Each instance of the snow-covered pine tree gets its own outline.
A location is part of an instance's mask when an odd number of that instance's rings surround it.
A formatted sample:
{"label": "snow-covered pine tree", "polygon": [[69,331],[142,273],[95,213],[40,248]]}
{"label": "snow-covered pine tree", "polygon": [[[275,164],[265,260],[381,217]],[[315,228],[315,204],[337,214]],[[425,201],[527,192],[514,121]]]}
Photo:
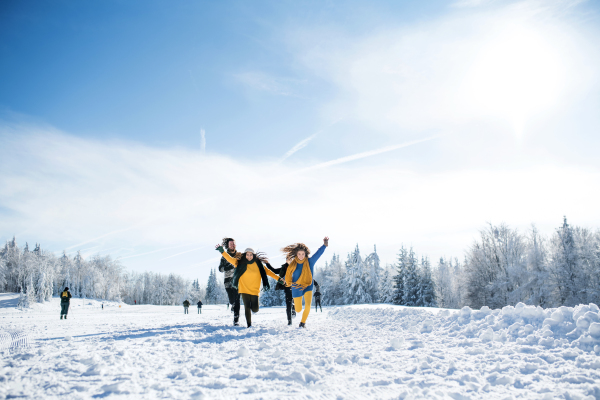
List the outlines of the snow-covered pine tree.
{"label": "snow-covered pine tree", "polygon": [[396,274],[394,277],[394,294],[393,303],[399,305],[406,305],[407,297],[406,288],[405,284],[408,258],[408,253],[404,246],[402,246],[399,253],[396,268]]}
{"label": "snow-covered pine tree", "polygon": [[365,267],[366,277],[367,290],[373,302],[380,302],[379,285],[379,281],[383,272],[380,266],[380,260],[376,250],[376,246],[374,244],[374,251],[365,259],[364,263]]}
{"label": "snow-covered pine tree", "polygon": [[404,283],[405,285],[405,306],[419,306],[419,293],[420,279],[418,267],[418,260],[411,246],[407,258]]}
{"label": "snow-covered pine tree", "polygon": [[583,269],[580,263],[580,257],[573,228],[567,222],[567,218],[564,217],[563,225],[558,229],[552,240],[551,263],[551,268],[554,284],[556,288],[559,305],[574,306],[583,302],[580,293],[581,289],[586,287],[585,278],[582,273]]}
{"label": "snow-covered pine tree", "polygon": [[206,300],[207,304],[216,304],[219,296],[218,295],[217,280],[215,270],[211,269],[207,284],[206,291]]}
{"label": "snow-covered pine tree", "polygon": [[446,308],[452,308],[452,299],[453,281],[449,263],[441,256],[436,269],[435,269],[433,274],[434,278],[436,293],[436,297],[438,301],[439,307]]}
{"label": "snow-covered pine tree", "polygon": [[379,298],[379,302],[384,303],[393,303],[394,301],[395,288],[394,285],[394,266],[387,265],[379,281],[379,288],[378,292],[380,297]]}
{"label": "snow-covered pine tree", "polygon": [[359,304],[372,303],[372,299],[369,293],[368,272],[365,268],[359,249],[358,244],[354,251],[348,255],[348,259],[346,262],[346,273],[343,280],[344,292],[344,304]]}
{"label": "snow-covered pine tree", "polygon": [[323,305],[338,305],[343,304],[344,295],[344,291],[342,290],[344,273],[344,267],[340,261],[339,255],[333,254],[331,262],[327,263],[319,279],[321,279],[319,282],[321,286],[322,302]]}
{"label": "snow-covered pine tree", "polygon": [[284,294],[284,290],[275,290],[277,282],[272,277],[268,277],[270,289],[264,289],[260,296],[260,302],[263,306],[267,307],[280,306],[284,304],[284,300],[280,294]]}
{"label": "snow-covered pine tree", "polygon": [[421,263],[421,267],[419,297],[419,302],[421,306],[428,307],[438,307],[435,290],[435,286],[429,261],[427,257],[423,257]]}

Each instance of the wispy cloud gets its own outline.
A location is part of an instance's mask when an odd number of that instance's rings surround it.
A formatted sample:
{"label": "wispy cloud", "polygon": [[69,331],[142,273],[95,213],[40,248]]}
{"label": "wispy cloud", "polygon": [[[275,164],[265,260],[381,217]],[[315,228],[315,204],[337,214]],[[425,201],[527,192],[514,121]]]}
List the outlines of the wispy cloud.
{"label": "wispy cloud", "polygon": [[[182,273],[194,278],[207,276],[216,255],[212,245],[227,235],[252,247],[269,249],[269,256],[276,259],[279,247],[302,240],[311,247],[318,246],[325,233],[332,238],[327,258],[335,252],[344,254],[358,243],[369,248],[376,242],[383,260],[393,262],[399,244],[408,242],[430,256],[459,255],[485,221],[503,221],[513,225],[527,227],[533,220],[543,229],[551,230],[566,213],[574,223],[595,226],[600,225],[600,212],[595,201],[600,195],[600,187],[589,183],[600,181],[600,172],[590,168],[548,164],[510,169],[475,169],[426,172],[375,163],[354,164],[349,162],[418,143],[413,141],[329,161],[288,179],[296,170],[295,166],[270,162],[239,161],[213,154],[198,158],[198,152],[176,149],[158,149],[131,143],[94,141],[24,126],[15,131],[0,130],[0,145],[5,153],[0,160],[0,206],[14,211],[2,217],[2,234],[7,236],[25,226],[37,226],[30,242],[54,243],[58,251],[77,237],[89,237],[83,243],[99,239],[106,248],[113,246],[134,250],[131,255],[151,252],[188,243],[195,248],[161,258],[130,257],[122,262],[133,270]],[[235,184],[213,172],[224,170],[235,178]],[[458,140],[458,135],[448,135],[438,140]],[[578,193],[578,201],[573,204],[572,193]],[[562,182],[560,191],[555,190],[555,182]],[[310,220],[310,224],[295,224],[303,220]],[[342,167],[323,170],[333,164]],[[204,264],[195,263],[196,259],[207,260]],[[128,228],[113,229],[120,225]]]}
{"label": "wispy cloud", "polygon": [[272,76],[263,72],[250,71],[233,75],[237,80],[244,85],[254,90],[256,90],[270,93],[275,95],[300,97],[298,91],[294,89],[299,85],[304,83],[304,81],[299,79]]}

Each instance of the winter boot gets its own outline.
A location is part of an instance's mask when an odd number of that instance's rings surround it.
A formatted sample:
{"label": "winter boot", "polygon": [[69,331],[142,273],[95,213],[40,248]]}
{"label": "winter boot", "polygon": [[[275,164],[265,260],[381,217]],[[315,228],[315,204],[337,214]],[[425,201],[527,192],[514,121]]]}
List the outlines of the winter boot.
{"label": "winter boot", "polygon": [[67,319],[67,315],[65,315],[64,317],[65,321]]}
{"label": "winter boot", "polygon": [[61,315],[60,317],[61,321],[63,319],[63,315]]}
{"label": "winter boot", "polygon": [[288,325],[292,325],[292,320],[288,320]]}
{"label": "winter boot", "polygon": [[299,325],[300,328],[305,328],[305,326],[306,328],[305,323],[301,322]]}
{"label": "winter boot", "polygon": [[250,328],[251,326],[251,324],[249,324],[248,323],[247,328]]}

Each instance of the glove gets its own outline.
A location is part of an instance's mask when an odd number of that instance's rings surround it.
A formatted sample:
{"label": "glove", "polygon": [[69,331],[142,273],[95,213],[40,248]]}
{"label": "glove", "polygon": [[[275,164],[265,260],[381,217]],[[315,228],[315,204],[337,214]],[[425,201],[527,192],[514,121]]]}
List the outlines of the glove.
{"label": "glove", "polygon": [[224,251],[224,249],[222,245],[217,247],[216,246],[216,250],[220,252],[222,254]]}
{"label": "glove", "polygon": [[263,285],[263,291],[267,291],[270,290],[270,285],[267,281],[266,285]]}

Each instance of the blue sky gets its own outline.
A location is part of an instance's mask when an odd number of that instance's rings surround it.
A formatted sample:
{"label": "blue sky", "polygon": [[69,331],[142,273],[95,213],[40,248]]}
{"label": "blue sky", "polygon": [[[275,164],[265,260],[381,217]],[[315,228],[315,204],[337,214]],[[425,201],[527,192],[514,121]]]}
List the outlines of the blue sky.
{"label": "blue sky", "polygon": [[[460,257],[486,222],[505,222],[525,231],[533,221],[547,234],[567,215],[575,225],[600,227],[598,206],[600,102],[600,39],[597,1],[505,1],[463,0],[419,2],[61,2],[43,3],[9,2],[0,9],[0,159],[0,241],[16,235],[19,242],[40,242],[47,250],[111,254],[121,257],[126,268],[171,272],[204,279],[214,263],[212,246],[224,235],[237,237],[242,246],[260,247],[276,257],[278,248],[298,240],[316,247],[325,234],[332,237],[331,251],[346,253],[357,243],[366,250],[377,244],[383,260],[392,263],[400,244],[413,245],[419,255]],[[206,148],[202,148],[201,129],[205,130]]]}

